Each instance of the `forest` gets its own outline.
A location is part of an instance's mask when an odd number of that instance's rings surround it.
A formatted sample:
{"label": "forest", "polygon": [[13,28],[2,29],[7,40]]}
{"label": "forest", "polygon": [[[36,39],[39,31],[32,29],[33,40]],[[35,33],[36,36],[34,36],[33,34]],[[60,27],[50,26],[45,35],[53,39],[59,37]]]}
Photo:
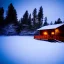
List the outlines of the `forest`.
{"label": "forest", "polygon": [[48,24],[47,17],[44,17],[43,8],[41,5],[37,14],[37,10],[38,9],[34,8],[33,12],[29,14],[28,10],[26,10],[23,16],[19,19],[18,20],[17,13],[17,12],[12,3],[8,6],[8,9],[6,13],[6,17],[4,17],[4,8],[2,7],[0,7],[0,35],[33,35],[37,33],[36,29],[37,31],[37,29],[42,27],[43,26],[57,24],[64,23],[60,18],[56,19],[56,22],[55,20],[53,24],[52,20],[50,24],[49,22]]}

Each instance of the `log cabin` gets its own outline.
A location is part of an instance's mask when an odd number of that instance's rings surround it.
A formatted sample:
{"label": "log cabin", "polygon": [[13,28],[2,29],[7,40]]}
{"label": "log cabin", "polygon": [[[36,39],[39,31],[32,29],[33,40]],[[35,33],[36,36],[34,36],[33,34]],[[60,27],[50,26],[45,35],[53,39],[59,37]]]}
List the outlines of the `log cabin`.
{"label": "log cabin", "polygon": [[63,41],[64,43],[64,23],[60,24],[57,24],[44,26],[36,30],[39,31],[39,34],[34,36],[34,39],[45,40],[56,40]]}

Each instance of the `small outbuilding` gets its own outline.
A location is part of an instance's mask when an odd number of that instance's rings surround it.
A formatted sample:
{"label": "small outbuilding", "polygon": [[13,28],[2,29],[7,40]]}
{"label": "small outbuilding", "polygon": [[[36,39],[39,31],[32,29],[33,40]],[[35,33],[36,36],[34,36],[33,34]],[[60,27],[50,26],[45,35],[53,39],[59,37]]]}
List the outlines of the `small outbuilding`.
{"label": "small outbuilding", "polygon": [[57,24],[44,26],[36,30],[39,31],[39,35],[36,35],[35,34],[34,39],[38,39],[41,40],[41,39],[43,40],[47,40],[52,39],[50,40],[54,39],[55,40],[64,41],[64,23],[60,24]]}

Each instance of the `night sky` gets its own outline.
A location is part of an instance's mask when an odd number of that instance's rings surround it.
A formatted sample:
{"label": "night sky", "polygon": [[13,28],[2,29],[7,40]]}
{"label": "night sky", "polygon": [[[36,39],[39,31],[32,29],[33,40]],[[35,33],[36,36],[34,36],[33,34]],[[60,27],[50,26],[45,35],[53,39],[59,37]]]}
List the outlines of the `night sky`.
{"label": "night sky", "polygon": [[[7,11],[8,5],[11,3],[13,3],[14,6],[17,11],[18,17],[19,20],[27,9],[29,13],[32,13],[34,8],[38,8],[36,9],[39,10],[39,7],[42,6],[44,11],[44,17],[47,16],[48,20],[48,22],[52,21],[55,22],[53,21],[58,20],[56,19],[60,17],[62,20],[63,22],[64,20],[64,0],[0,0],[0,7],[4,7],[4,10]],[[5,14],[6,14],[6,13],[5,12]]]}

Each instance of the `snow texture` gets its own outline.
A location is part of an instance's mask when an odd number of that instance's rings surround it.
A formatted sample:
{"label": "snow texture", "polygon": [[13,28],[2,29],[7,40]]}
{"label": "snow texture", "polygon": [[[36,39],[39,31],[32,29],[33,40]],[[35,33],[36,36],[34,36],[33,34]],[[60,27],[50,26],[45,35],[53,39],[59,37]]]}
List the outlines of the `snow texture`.
{"label": "snow texture", "polygon": [[55,29],[63,25],[64,25],[64,23],[60,24],[58,24],[50,25],[44,26],[36,30],[44,30],[51,29]]}
{"label": "snow texture", "polygon": [[4,34],[6,35],[10,34],[11,35],[16,34],[16,30],[14,30],[18,27],[13,25],[15,24],[9,24],[11,25],[7,25],[4,29]]}
{"label": "snow texture", "polygon": [[20,32],[20,35],[25,35],[25,36],[27,35],[31,36],[29,35],[36,35],[37,33],[37,31],[34,31],[24,30]]}
{"label": "snow texture", "polygon": [[64,64],[64,43],[62,42],[53,42],[53,43],[45,41],[37,40],[36,40],[31,36],[1,36],[0,39],[0,62],[3,64]]}

